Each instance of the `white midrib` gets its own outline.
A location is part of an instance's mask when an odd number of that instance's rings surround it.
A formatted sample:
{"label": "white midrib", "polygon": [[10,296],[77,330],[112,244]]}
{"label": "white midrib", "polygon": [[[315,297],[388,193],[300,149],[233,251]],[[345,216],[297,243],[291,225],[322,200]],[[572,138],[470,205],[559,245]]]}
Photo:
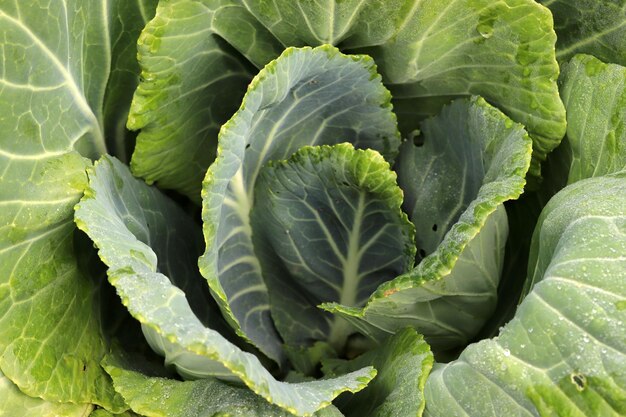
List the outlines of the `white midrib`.
{"label": "white midrib", "polygon": [[[231,183],[234,196],[234,201],[227,197],[224,202],[235,210],[241,222],[241,233],[245,234],[250,240],[249,248],[252,254],[253,252],[251,241],[252,233],[252,227],[250,221],[250,214],[252,207],[252,203],[249,199],[245,188],[245,184],[243,174],[243,169],[241,166],[234,176]],[[246,257],[248,261],[247,263],[253,267],[257,276],[259,279],[259,284],[264,281],[260,278],[262,275],[260,264],[256,256]],[[219,243],[222,245],[223,241]]]}
{"label": "white midrib", "polygon": [[[365,193],[359,193],[359,197],[348,241],[347,255],[343,260],[343,279],[339,303],[345,306],[354,307],[357,302],[358,290],[361,278],[359,274],[359,269],[361,257],[360,248],[361,227],[365,208]],[[336,315],[330,327],[328,342],[339,352],[343,349],[349,328],[349,324],[341,318]]]}

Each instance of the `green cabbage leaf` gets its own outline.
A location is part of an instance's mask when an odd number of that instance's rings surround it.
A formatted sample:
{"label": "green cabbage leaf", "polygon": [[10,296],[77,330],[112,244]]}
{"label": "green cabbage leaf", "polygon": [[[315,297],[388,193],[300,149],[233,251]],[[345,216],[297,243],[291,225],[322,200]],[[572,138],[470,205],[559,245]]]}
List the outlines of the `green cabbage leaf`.
{"label": "green cabbage leaf", "polygon": [[0,416],[386,417],[573,417],[626,415],[626,101],[625,0],[299,0],[5,0],[0,2]]}
{"label": "green cabbage leaf", "polygon": [[3,1],[0,8],[0,150],[0,370],[25,394],[52,402],[94,403],[117,412],[126,408],[121,398],[113,389],[110,378],[98,364],[108,349],[101,324],[99,306],[94,296],[100,285],[90,272],[78,269],[82,250],[74,241],[73,206],[78,202],[87,184],[86,169],[90,161],[120,141],[117,127],[124,124],[132,91],[137,85],[135,52],[126,42],[137,37],[141,29],[152,16],[156,3],[149,1],[84,2],[67,0],[46,2],[24,1]]}
{"label": "green cabbage leaf", "polygon": [[146,26],[139,40],[139,57],[143,80],[134,97],[128,124],[129,128],[140,131],[131,165],[135,174],[166,188],[174,189],[197,201],[203,175],[214,157],[219,128],[238,107],[247,85],[254,74],[289,46],[333,44],[346,53],[368,54],[374,58],[386,84],[392,91],[401,129],[406,134],[414,130],[423,118],[438,113],[442,106],[457,97],[479,95],[496,105],[514,120],[526,126],[534,141],[532,174],[539,177],[541,161],[558,145],[565,131],[565,115],[556,84],[559,70],[554,55],[555,36],[550,11],[531,0],[478,0],[442,2],[438,0],[351,0],[322,2],[281,0],[277,1],[233,0],[173,0],[160,2],[155,18]]}

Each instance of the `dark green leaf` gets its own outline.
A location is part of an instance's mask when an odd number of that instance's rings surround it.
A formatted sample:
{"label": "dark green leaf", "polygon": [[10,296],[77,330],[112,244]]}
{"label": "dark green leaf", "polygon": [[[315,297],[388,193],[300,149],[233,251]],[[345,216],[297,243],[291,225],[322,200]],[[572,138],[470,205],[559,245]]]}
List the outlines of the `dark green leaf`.
{"label": "dark green leaf", "polygon": [[621,65],[626,65],[626,2],[622,0],[538,0],[550,9],[554,17],[555,27],[557,34],[557,58],[561,61],[569,60],[572,56],[578,53],[584,53],[593,55],[606,62],[617,63]]}
{"label": "dark green leaf", "polygon": [[423,123],[422,128],[423,145],[418,147],[409,141],[403,145],[398,167],[399,183],[406,196],[406,210],[415,224],[418,249],[424,257],[416,268],[379,287],[372,295],[364,308],[354,308],[332,304],[325,305],[326,309],[347,319],[363,333],[379,341],[403,327],[414,326],[437,351],[465,344],[477,333],[495,308],[497,288],[501,270],[507,231],[506,213],[501,203],[518,197],[522,192],[525,182],[524,178],[530,164],[531,142],[524,129],[481,99],[459,100],[444,108],[440,115]]}
{"label": "dark green leaf", "polygon": [[333,146],[304,147],[287,161],[273,163],[262,170],[256,185],[255,200],[256,204],[252,211],[251,220],[258,255],[269,292],[272,317],[284,341],[289,345],[299,347],[311,345],[315,341],[326,341],[341,353],[351,330],[343,319],[331,315],[317,308],[322,302],[335,302],[354,307],[362,306],[377,287],[412,268],[415,255],[414,228],[401,208],[403,194],[396,182],[396,176],[381,155],[372,150],[356,150],[348,143]]}

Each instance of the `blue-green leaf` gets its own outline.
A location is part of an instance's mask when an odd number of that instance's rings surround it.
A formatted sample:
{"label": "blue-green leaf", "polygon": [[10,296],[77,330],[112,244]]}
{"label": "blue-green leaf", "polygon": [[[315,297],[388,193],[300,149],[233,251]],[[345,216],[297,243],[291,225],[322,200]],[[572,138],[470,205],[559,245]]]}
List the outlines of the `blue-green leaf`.
{"label": "blue-green leaf", "polygon": [[203,187],[203,215],[206,250],[200,261],[201,270],[225,315],[240,336],[250,341],[269,357],[280,363],[284,360],[281,343],[272,323],[267,289],[253,245],[249,214],[254,204],[254,188],[262,168],[268,161],[285,159],[303,146],[351,142],[357,147],[374,149],[391,158],[395,155],[400,142],[395,119],[391,109],[389,92],[383,87],[372,60],[363,56],[345,56],[330,45],[317,48],[289,49],[275,61],[269,64],[252,82],[240,109],[221,130],[218,157],[208,170]]}
{"label": "blue-green leaf", "polygon": [[339,352],[343,351],[347,339],[352,331],[340,317],[334,317],[316,307],[323,302],[335,302],[354,307],[363,306],[373,291],[381,284],[409,270],[413,265],[415,255],[414,228],[401,208],[403,194],[396,182],[396,175],[381,155],[373,150],[355,150],[351,144],[339,144],[334,146],[304,147],[287,161],[275,162],[262,169],[255,191],[255,204],[251,216],[255,245],[269,292],[272,317],[284,341],[291,346],[308,347],[316,341],[328,342]]}
{"label": "blue-green leaf", "polygon": [[406,193],[405,209],[416,226],[416,239],[421,261],[414,269],[382,285],[372,295],[364,308],[355,308],[328,303],[325,308],[344,317],[365,334],[378,341],[406,326],[415,327],[436,350],[447,349],[467,343],[480,329],[494,309],[507,232],[506,214],[501,203],[519,197],[525,184],[524,178],[530,164],[531,142],[523,127],[513,122],[482,99],[459,100],[444,108],[440,115],[424,122],[417,145],[409,141],[403,145],[397,168],[400,186]]}

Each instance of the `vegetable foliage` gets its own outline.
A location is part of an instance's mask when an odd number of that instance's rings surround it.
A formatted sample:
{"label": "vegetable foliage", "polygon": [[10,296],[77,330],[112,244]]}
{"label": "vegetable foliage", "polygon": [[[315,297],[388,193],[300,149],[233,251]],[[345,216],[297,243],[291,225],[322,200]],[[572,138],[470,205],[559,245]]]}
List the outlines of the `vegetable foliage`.
{"label": "vegetable foliage", "polygon": [[626,69],[624,1],[434,0],[253,1],[249,0],[115,0],[104,2],[70,0],[0,1],[0,416],[375,416],[625,416],[626,412]]}

